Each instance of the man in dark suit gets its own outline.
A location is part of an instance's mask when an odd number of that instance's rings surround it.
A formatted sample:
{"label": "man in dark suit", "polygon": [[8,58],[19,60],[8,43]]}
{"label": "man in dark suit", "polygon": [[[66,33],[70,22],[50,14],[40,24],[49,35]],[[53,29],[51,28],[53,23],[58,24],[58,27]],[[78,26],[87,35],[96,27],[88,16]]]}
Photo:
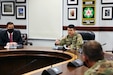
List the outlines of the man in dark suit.
{"label": "man in dark suit", "polygon": [[11,43],[19,45],[17,44],[21,44],[22,46],[23,43],[21,35],[21,32],[18,30],[14,30],[14,24],[12,22],[8,22],[6,26],[7,30],[4,30],[0,32],[0,46],[6,46],[7,44],[11,44]]}

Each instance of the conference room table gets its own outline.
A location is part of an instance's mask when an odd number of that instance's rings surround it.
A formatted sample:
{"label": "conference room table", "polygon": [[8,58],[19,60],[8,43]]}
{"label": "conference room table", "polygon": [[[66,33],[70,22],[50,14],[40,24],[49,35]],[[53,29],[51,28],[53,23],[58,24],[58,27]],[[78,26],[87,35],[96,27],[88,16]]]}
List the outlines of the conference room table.
{"label": "conference room table", "polygon": [[[1,48],[0,51],[0,61],[4,60],[7,62],[0,62],[0,70],[0,74],[9,75],[9,74],[8,73],[4,73],[5,71],[10,73],[10,71],[11,73],[10,67],[13,71],[13,69],[15,70],[17,71],[15,71],[11,74],[10,75],[16,75],[14,74],[19,75],[42,75],[43,71],[48,69],[50,68],[54,68],[54,67],[61,71],[62,73],[58,75],[84,75],[84,73],[88,68],[85,66],[75,67],[67,66],[68,63],[77,59],[77,58],[82,60],[81,58],[82,54],[81,54],[77,52],[78,53],[73,53],[66,51],[58,50],[54,50],[50,47],[45,47],[24,46],[24,48],[20,49],[7,49]],[[105,51],[105,58],[109,60],[113,60],[113,54],[111,53],[106,53]],[[27,68],[31,68],[33,67],[33,69],[27,70]],[[34,66],[38,66],[38,68],[34,68]],[[17,65],[15,66],[14,63],[16,62]],[[28,58],[26,62],[25,58]],[[29,61],[30,63],[26,65]],[[22,66],[24,67],[18,68],[19,67]],[[13,61],[12,60],[11,62],[12,58],[13,56]],[[31,59],[30,62],[28,59]],[[13,67],[17,67],[15,68],[11,68]],[[1,70],[2,70],[4,71],[1,72]],[[36,58],[39,57],[41,58]],[[21,59],[20,57],[21,55]],[[10,58],[11,60],[9,60]],[[8,69],[6,69],[7,67]],[[9,72],[8,70],[9,70],[10,70]],[[18,58],[15,58],[16,57]],[[35,59],[32,59],[33,58]],[[14,60],[17,60],[15,61]],[[31,61],[32,60],[34,61]],[[41,62],[42,61],[44,62]],[[37,63],[34,63],[35,62]],[[45,64],[47,65],[44,65]],[[29,67],[28,66],[29,64]],[[23,71],[25,72],[22,72]]]}

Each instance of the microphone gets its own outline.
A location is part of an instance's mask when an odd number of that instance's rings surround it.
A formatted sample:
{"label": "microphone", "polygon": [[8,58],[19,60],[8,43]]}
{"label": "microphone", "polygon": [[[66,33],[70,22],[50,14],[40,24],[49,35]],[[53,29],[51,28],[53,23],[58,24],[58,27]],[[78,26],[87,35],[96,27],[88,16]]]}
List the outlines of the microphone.
{"label": "microphone", "polygon": [[110,52],[113,53],[113,48],[111,51],[107,50],[106,52]]}
{"label": "microphone", "polygon": [[74,67],[79,67],[84,65],[83,61],[79,59],[75,59],[77,60],[72,61],[67,64],[67,66]]}
{"label": "microphone", "polygon": [[51,68],[50,68],[43,70],[42,74],[40,75],[59,75],[63,72],[62,71],[61,69],[57,67],[53,67],[51,63]]}
{"label": "microphone", "polygon": [[62,72],[62,70],[57,67],[53,67],[51,68],[50,68],[46,70],[43,71],[41,75],[60,75]]}
{"label": "microphone", "polygon": [[102,46],[106,45],[108,43],[103,43]]}
{"label": "microphone", "polygon": [[[113,54],[113,48],[111,51],[107,50],[106,52],[112,52]],[[101,45],[103,46],[107,44],[108,43],[104,43],[104,44]]]}
{"label": "microphone", "polygon": [[112,52],[113,54],[113,50],[109,51],[108,50],[105,52]]}
{"label": "microphone", "polygon": [[64,46],[54,46],[53,49],[56,50],[64,50]]}
{"label": "microphone", "polygon": [[55,50],[59,50],[66,51],[67,49],[67,47],[65,45],[63,46],[56,45],[52,48]]}

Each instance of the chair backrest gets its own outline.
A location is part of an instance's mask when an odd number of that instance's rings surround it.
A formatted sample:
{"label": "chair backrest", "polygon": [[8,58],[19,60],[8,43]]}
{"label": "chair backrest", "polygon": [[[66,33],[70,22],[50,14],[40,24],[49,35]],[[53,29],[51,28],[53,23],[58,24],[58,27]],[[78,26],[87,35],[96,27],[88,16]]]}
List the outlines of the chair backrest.
{"label": "chair backrest", "polygon": [[81,32],[77,32],[80,34],[81,34],[81,35],[84,41],[85,40],[95,40],[95,33],[91,31],[85,31]]}
{"label": "chair backrest", "polygon": [[28,42],[28,38],[26,33],[22,33],[21,36],[23,41],[23,45],[29,45],[27,44],[32,45],[32,42]]}
{"label": "chair backrest", "polygon": [[27,45],[27,34],[26,33],[22,33],[21,35],[22,39],[24,45]]}
{"label": "chair backrest", "polygon": [[0,32],[2,32],[4,30],[0,28]]}

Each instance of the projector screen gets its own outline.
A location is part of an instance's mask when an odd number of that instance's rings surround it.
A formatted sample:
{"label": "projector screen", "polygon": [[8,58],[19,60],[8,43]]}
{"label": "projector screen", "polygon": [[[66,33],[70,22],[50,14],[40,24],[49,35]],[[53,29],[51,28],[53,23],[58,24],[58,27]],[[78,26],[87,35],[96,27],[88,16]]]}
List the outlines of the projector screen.
{"label": "projector screen", "polygon": [[62,36],[62,5],[63,7],[62,2],[63,4],[62,0],[28,0],[28,13],[29,11],[28,16],[29,14],[28,19],[29,17],[28,22],[28,30],[29,38],[40,39],[54,39],[58,38]]}

